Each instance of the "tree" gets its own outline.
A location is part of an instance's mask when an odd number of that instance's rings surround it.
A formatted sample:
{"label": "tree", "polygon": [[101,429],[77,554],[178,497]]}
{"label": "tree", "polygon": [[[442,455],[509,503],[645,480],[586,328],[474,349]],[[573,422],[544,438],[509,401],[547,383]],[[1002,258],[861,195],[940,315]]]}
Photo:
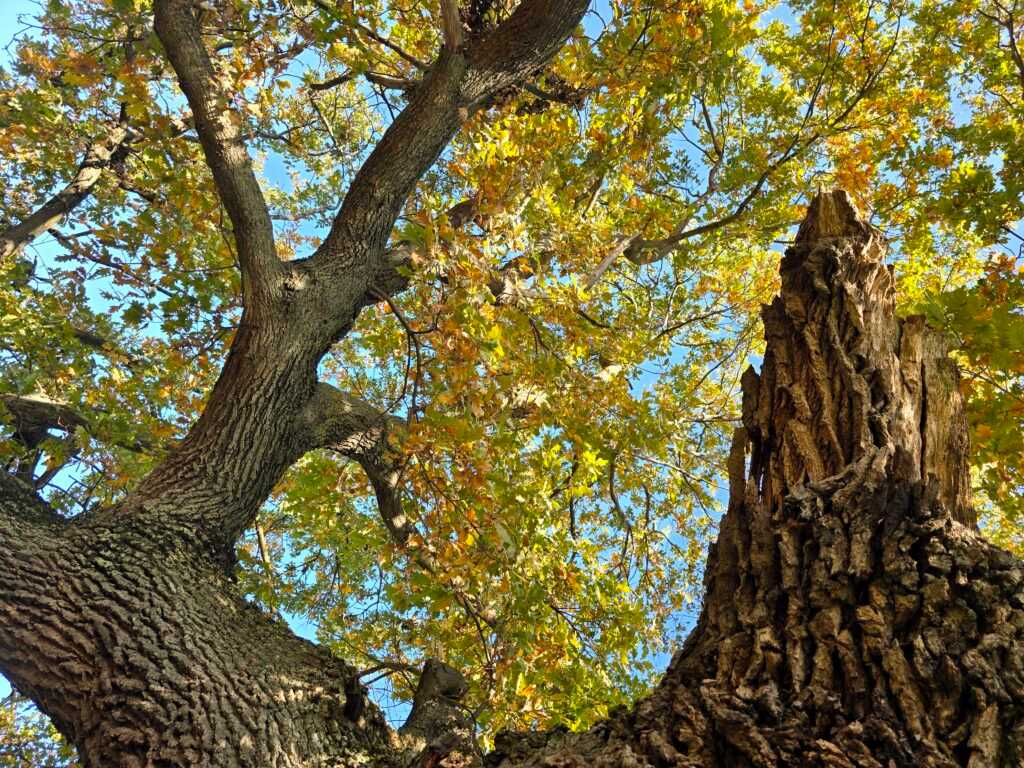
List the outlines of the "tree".
{"label": "tree", "polygon": [[[708,563],[702,618],[651,697],[587,734],[554,736],[544,747],[512,745],[504,765],[1014,765],[1023,754],[1018,655],[1020,644],[1020,562],[977,535],[969,495],[966,428],[955,368],[946,357],[945,342],[918,318],[895,319],[891,275],[883,263],[884,245],[841,192],[819,194],[782,264],[782,294],[763,311],[767,347],[760,375],[750,369],[744,378],[743,427],[737,430],[730,465],[730,505]],[[545,763],[538,753],[567,756],[561,762]]]}
{"label": "tree", "polygon": [[[380,442],[387,420],[355,399],[317,380],[317,365],[328,348],[350,328],[362,306],[402,285],[405,256],[387,250],[392,229],[409,193],[471,111],[546,62],[581,18],[586,2],[525,3],[497,27],[469,43],[450,28],[440,55],[353,181],[329,234],[308,260],[285,262],[278,257],[269,213],[232,112],[223,97],[192,6],[182,0],[155,3],[153,22],[186,96],[214,182],[233,225],[240,268],[243,314],[222,373],[197,424],[119,505],[91,512],[70,527],[52,510],[33,501],[13,480],[4,480],[5,570],[4,672],[46,712],[79,749],[84,764],[196,764],[213,761],[309,763],[325,755],[346,765],[372,758],[387,765],[392,750],[381,716],[368,707],[353,670],[251,609],[230,585],[233,546],[287,468],[307,451],[331,445],[360,458]],[[395,492],[388,472],[377,473],[370,457],[364,459],[382,501]],[[70,591],[59,596],[43,585],[58,561]],[[32,230],[23,226],[5,237],[14,246]],[[22,425],[18,432],[29,442],[32,429]],[[37,614],[40,598],[50,606]]]}
{"label": "tree", "polygon": [[[891,72],[901,13],[872,7],[846,15],[811,7],[799,33],[759,32],[752,12],[727,6],[621,8],[594,47],[577,36],[556,64],[548,61],[585,12],[586,3],[437,5],[432,26],[404,8],[388,26],[342,6],[198,5],[156,2],[156,46],[144,3],[81,3],[96,25],[77,26],[69,5],[50,3],[46,25],[65,48],[29,41],[20,48],[21,76],[39,87],[10,84],[13,209],[29,209],[2,236],[17,330],[4,398],[14,435],[3,490],[5,584],[0,666],[78,746],[84,764],[446,763],[473,759],[466,714],[450,701],[468,695],[478,715],[497,701],[556,702],[571,724],[585,727],[634,686],[629,660],[645,622],[662,635],[698,558],[664,556],[679,544],[660,530],[667,517],[699,534],[684,506],[709,499],[698,484],[730,428],[728,371],[741,368],[759,299],[772,287],[750,265],[774,258],[764,243],[800,214],[791,199],[826,149],[836,176],[862,189],[861,148],[892,137],[874,128],[908,75]],[[896,321],[879,239],[842,194],[817,197],[783,268],[783,301],[765,316],[769,339],[761,378],[745,374],[744,430],[732,443],[730,507],[705,573],[709,592],[698,627],[654,695],[575,736],[558,731],[500,737],[488,762],[535,760],[717,764],[860,761],[1012,763],[1017,757],[1013,620],[1016,564],[971,534],[965,432],[953,375],[920,320]],[[270,518],[279,539],[305,537],[334,552],[332,624],[348,622],[375,567],[394,610],[343,635],[366,671],[297,638],[272,616],[276,599],[300,606],[258,516]],[[431,646],[469,673],[427,662],[406,727],[393,735],[359,681],[367,671],[417,668]],[[86,270],[49,270],[47,288],[23,255],[28,241],[49,226],[72,262],[97,265],[116,320],[65,306],[85,290]],[[250,145],[283,147],[330,182],[264,195],[247,152]],[[91,135],[65,188],[41,206],[27,204],[33,184],[53,188],[72,149],[51,140],[60,113],[82,115]],[[45,491],[73,458],[99,486],[73,520],[57,494],[44,505],[25,484]],[[345,102],[366,87],[400,91],[406,104],[367,151],[374,120]],[[387,394],[387,375],[359,373],[367,352],[394,363],[407,344],[398,418],[354,393]],[[382,526],[352,526],[358,488],[336,457],[353,460],[371,486]],[[673,375],[648,397],[623,372],[659,354]],[[298,99],[279,85],[305,50],[327,51]],[[680,117],[692,118],[701,162],[668,151]],[[325,237],[274,225],[275,217],[305,220],[328,209]],[[593,99],[586,142],[580,146],[566,109]],[[252,528],[254,556],[236,585],[235,545]],[[724,355],[712,341],[724,315],[741,341]],[[69,235],[51,225],[84,209],[95,226]],[[765,77],[739,51],[752,45],[784,77]],[[712,290],[713,275],[754,274],[747,286]],[[159,312],[163,329],[140,344],[131,336]],[[203,379],[222,349],[227,359],[208,397]],[[923,116],[912,99],[897,115],[909,127]],[[675,281],[643,283],[645,271],[668,267]],[[946,633],[935,621],[947,604],[958,622]],[[189,111],[167,91],[172,74],[181,85]],[[533,338],[533,356],[516,353],[514,339]],[[670,351],[681,329],[692,356]],[[310,96],[345,88],[329,107]],[[555,149],[525,158],[543,135]],[[400,637],[422,654],[390,653]],[[753,485],[741,466],[750,443]]]}

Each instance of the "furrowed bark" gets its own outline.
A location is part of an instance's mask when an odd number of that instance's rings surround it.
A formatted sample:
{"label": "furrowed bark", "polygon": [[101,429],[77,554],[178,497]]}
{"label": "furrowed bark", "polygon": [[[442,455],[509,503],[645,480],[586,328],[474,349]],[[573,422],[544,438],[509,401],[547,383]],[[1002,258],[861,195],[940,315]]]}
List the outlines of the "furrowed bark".
{"label": "furrowed bark", "polygon": [[613,766],[779,766],[884,767],[1019,766],[1024,760],[1024,564],[979,537],[969,499],[966,428],[954,365],[946,358],[944,341],[918,318],[895,318],[891,272],[881,263],[885,244],[858,215],[845,192],[819,194],[782,264],[782,295],[763,311],[767,346],[760,376],[751,369],[743,379],[743,428],[737,431],[730,467],[730,503],[707,565],[705,604],[698,624],[652,695],[584,734],[505,735],[486,765],[609,768]]}
{"label": "furrowed bark", "polygon": [[[503,737],[485,764],[510,766],[1012,766],[1024,759],[1024,566],[977,536],[968,494],[966,430],[953,366],[922,320],[894,318],[891,276],[881,263],[883,244],[841,192],[818,197],[784,262],[782,296],[764,311],[767,345],[762,372],[745,375],[743,419],[730,464],[730,504],[706,570],[707,600],[698,626],[652,695],[584,734],[553,733]],[[453,756],[441,737],[412,752],[386,728],[350,670],[247,604],[237,593],[224,567],[234,541],[291,461],[318,444],[348,445],[355,456],[375,422],[355,417],[360,407],[315,383],[316,362],[344,323],[312,312],[309,305],[283,299],[266,322],[244,319],[208,408],[183,445],[118,506],[64,522],[13,479],[0,476],[0,669],[80,747],[84,766],[253,765],[436,765]],[[300,279],[285,291],[305,290]]]}
{"label": "furrowed bark", "polygon": [[31,697],[75,745],[85,768],[120,766],[244,766],[397,765],[396,740],[355,679],[356,671],[269,618],[236,595],[231,580],[170,521],[98,518],[62,522],[14,479],[0,476],[0,619],[0,668],[18,689]]}
{"label": "furrowed bark", "polygon": [[[297,417],[312,396],[316,386],[315,367],[320,354],[304,345],[292,319],[270,319],[262,325],[252,320],[247,308],[223,369],[200,418],[185,438],[139,485],[132,495],[134,504],[123,505],[115,514],[175,518],[190,525],[196,537],[213,552],[228,557],[242,531],[251,525],[259,508],[287,469],[308,449],[297,425]],[[188,505],[180,502],[182,496],[189,498]]]}
{"label": "furrowed bark", "polygon": [[[586,11],[583,0],[527,0],[495,31],[456,48],[446,46],[354,181],[329,237],[313,259],[282,265],[276,258],[268,216],[237,127],[186,0],[156,0],[157,28],[188,98],[215,182],[236,230],[243,273],[246,311],[209,404],[188,437],[119,505],[64,522],[13,479],[0,478],[0,670],[34,699],[81,751],[84,766],[438,766],[476,763],[469,726],[445,686],[426,708],[419,697],[404,740],[388,729],[349,668],[246,603],[231,580],[233,546],[289,465],[311,448],[330,445],[362,462],[394,535],[400,532],[396,469],[384,456],[388,419],[316,382],[317,363],[370,298],[404,283],[386,247],[394,222],[415,184],[469,114],[497,91],[530,75],[551,56]],[[882,243],[840,194],[819,197],[783,267],[783,297],[764,313],[768,344],[763,374],[745,377],[744,425],[733,454],[731,503],[707,571],[708,597],[700,623],[653,696],[587,733],[507,737],[486,760],[490,765],[834,765],[1017,765],[1022,758],[1022,570],[1019,563],[977,538],[967,495],[966,440],[954,370],[920,320],[894,320],[890,276],[880,264]]]}

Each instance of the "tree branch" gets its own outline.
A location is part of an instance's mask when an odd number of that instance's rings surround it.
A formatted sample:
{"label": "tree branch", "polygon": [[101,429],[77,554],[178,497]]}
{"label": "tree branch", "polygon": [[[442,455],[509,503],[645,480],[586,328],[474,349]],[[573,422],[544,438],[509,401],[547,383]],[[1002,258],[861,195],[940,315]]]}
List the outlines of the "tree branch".
{"label": "tree branch", "polygon": [[359,463],[366,474],[375,492],[379,513],[392,541],[409,556],[413,564],[443,581],[459,604],[469,615],[494,629],[499,625],[497,618],[481,609],[478,599],[467,593],[455,580],[443,579],[444,575],[427,548],[419,547],[409,539],[419,531],[403,510],[402,489],[403,460],[394,442],[401,437],[406,427],[403,421],[380,411],[360,398],[347,394],[321,381],[300,418],[299,430],[306,450],[329,448]]}
{"label": "tree branch", "polygon": [[157,0],[154,7],[154,29],[165,49],[192,111],[197,132],[220,197],[232,222],[242,271],[243,295],[248,307],[252,298],[269,290],[271,278],[280,271],[281,265],[277,257],[271,219],[243,140],[240,115],[230,107],[199,32],[198,23],[187,0]]}
{"label": "tree branch", "polygon": [[41,394],[24,395],[8,394],[0,394],[0,400],[14,419],[14,426],[19,439],[27,445],[26,439],[30,436],[53,429],[57,429],[67,432],[72,432],[78,427],[88,428],[88,421],[73,409],[65,404]]}
{"label": "tree branch", "polygon": [[[411,88],[416,85],[416,81],[375,72],[368,71],[360,74],[370,83],[384,88],[403,91]],[[356,73],[348,72],[328,79],[324,81],[311,83],[307,86],[310,91],[318,92],[329,90],[349,82],[358,77]]]}
{"label": "tree branch", "polygon": [[392,539],[401,547],[405,546],[415,529],[402,511],[399,488],[401,472],[398,458],[393,454],[388,443],[389,435],[404,428],[404,423],[399,419],[382,412],[360,398],[347,394],[328,384],[320,382],[301,418],[302,430],[309,450],[320,447],[329,448],[359,463],[370,481],[376,496],[381,517]]}
{"label": "tree branch", "polygon": [[0,258],[5,258],[17,253],[39,235],[55,225],[90,195],[102,176],[103,170],[124,159],[128,148],[129,132],[123,121],[111,129],[108,135],[91,143],[73,179],[67,186],[20,222],[0,234]]}
{"label": "tree branch", "polygon": [[255,530],[259,555],[264,570],[264,574],[268,592],[268,603],[271,610],[276,613],[277,608],[274,590],[276,580],[273,562],[270,556],[269,549],[266,539],[266,534],[263,526],[258,516],[254,522]]}
{"label": "tree branch", "polygon": [[330,384],[319,382],[314,393],[299,417],[299,430],[302,437],[302,447],[307,451],[319,448],[330,448],[349,457],[356,457],[378,450],[381,443],[385,440],[389,429],[402,424],[401,419],[384,413],[360,398],[343,392]]}
{"label": "tree branch", "polygon": [[458,4],[458,0],[440,0],[441,17],[441,25],[446,47],[457,52],[463,45],[463,31]]}
{"label": "tree branch", "polygon": [[775,173],[786,164],[797,158],[824,135],[826,130],[836,130],[871,90],[886,67],[895,48],[894,41],[882,63],[867,74],[854,95],[839,113],[814,130],[808,132],[827,73],[836,64],[829,58],[823,67],[808,99],[801,122],[782,152],[767,164],[746,193],[729,213],[717,219],[690,227],[693,215],[719,190],[718,177],[724,158],[724,146],[720,145],[704,97],[699,97],[702,118],[711,139],[715,158],[708,173],[706,188],[691,204],[691,213],[676,226],[671,234],[664,238],[647,240],[637,235],[627,238],[622,236],[610,253],[583,282],[588,287],[592,287],[620,255],[635,265],[645,265],[657,262],[669,255],[689,239],[720,229],[737,221],[747,212]]}
{"label": "tree branch", "polygon": [[[401,494],[403,460],[391,442],[404,431],[406,425],[399,419],[384,413],[359,398],[349,395],[326,383],[318,383],[316,390],[301,418],[300,430],[308,450],[320,447],[330,448],[360,464],[373,487],[382,521],[395,545],[407,553],[417,567],[436,575],[437,567],[428,551],[410,546],[416,527],[403,510]],[[452,581],[448,585],[456,599],[466,611],[493,627],[495,619],[484,615],[474,599]]]}
{"label": "tree branch", "polygon": [[[420,70],[425,70],[429,68],[429,64],[412,55],[388,38],[383,36],[366,26],[354,20],[353,25],[372,40],[386,47],[395,53],[401,58]],[[317,2],[318,7],[325,9],[334,16],[334,11],[322,3]]]}
{"label": "tree branch", "polygon": [[534,73],[554,55],[582,18],[589,5],[588,0],[526,0],[518,5],[512,15],[490,34],[468,52],[469,70],[462,96],[472,103],[484,99],[496,91],[522,81]]}
{"label": "tree branch", "polygon": [[515,13],[484,39],[462,51],[445,47],[412,93],[407,107],[397,116],[354,179],[330,231],[311,261],[310,268],[324,276],[326,286],[334,285],[342,274],[351,279],[359,272],[368,285],[381,267],[381,257],[395,222],[417,180],[432,165],[469,114],[482,106],[488,96],[529,76],[553,55],[587,9],[587,0],[527,0],[519,5]]}
{"label": "tree branch", "polygon": [[[527,0],[507,23],[511,28],[495,30],[497,44],[508,45],[507,67],[494,44],[482,39],[483,55],[471,61],[471,52],[452,52],[445,48],[353,180],[327,238],[310,259],[285,266],[275,258],[267,211],[229,108],[217,90],[212,67],[186,0],[158,0],[156,26],[194,111],[195,122],[225,205],[233,215],[240,251],[244,240],[249,253],[242,254],[243,292],[250,298],[270,264],[279,277],[280,293],[256,302],[249,301],[226,362],[200,419],[174,451],[137,486],[133,496],[147,503],[143,510],[150,515],[186,489],[195,490],[196,505],[163,509],[168,516],[184,519],[211,550],[225,554],[253,519],[277,480],[306,450],[329,446],[349,453],[363,464],[374,485],[386,518],[400,535],[406,525],[398,505],[396,467],[368,449],[385,433],[386,422],[315,379],[316,365],[326,350],[344,334],[368,299],[404,284],[404,252],[389,253],[386,248],[395,222],[416,182],[435,160],[479,99],[544,63],[583,15],[587,0]],[[250,310],[283,305],[287,294],[289,312],[255,319]],[[245,225],[247,215],[257,217],[251,228]]]}
{"label": "tree branch", "polygon": [[[13,418],[16,438],[28,447],[33,448],[43,440],[49,430],[54,429],[71,434],[80,426],[95,437],[96,433],[94,426],[88,418],[65,403],[54,400],[45,395],[39,393],[27,395],[0,394],[0,401],[6,408]],[[117,440],[114,444],[125,449],[140,453],[148,451],[154,447],[151,443],[141,440],[131,442]]]}
{"label": "tree branch", "polygon": [[112,361],[120,361],[130,369],[135,369],[145,362],[142,358],[121,348],[109,339],[81,326],[71,326],[71,333],[78,342],[103,354]]}

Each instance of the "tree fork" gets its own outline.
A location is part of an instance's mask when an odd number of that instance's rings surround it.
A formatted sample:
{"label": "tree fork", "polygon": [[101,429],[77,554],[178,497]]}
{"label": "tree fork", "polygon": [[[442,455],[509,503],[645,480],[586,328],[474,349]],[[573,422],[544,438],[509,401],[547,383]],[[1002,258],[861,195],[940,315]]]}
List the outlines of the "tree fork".
{"label": "tree fork", "polygon": [[750,369],[743,379],[743,427],[737,431],[730,463],[730,504],[708,559],[705,603],[699,622],[652,695],[584,734],[505,735],[487,760],[489,766],[678,766],[985,767],[1022,765],[1024,754],[1024,564],[979,536],[970,504],[966,428],[956,371],[941,339],[918,318],[896,319],[892,275],[882,263],[885,243],[860,216],[844,191],[819,194],[781,264],[782,293],[763,313],[767,346],[760,376]]}

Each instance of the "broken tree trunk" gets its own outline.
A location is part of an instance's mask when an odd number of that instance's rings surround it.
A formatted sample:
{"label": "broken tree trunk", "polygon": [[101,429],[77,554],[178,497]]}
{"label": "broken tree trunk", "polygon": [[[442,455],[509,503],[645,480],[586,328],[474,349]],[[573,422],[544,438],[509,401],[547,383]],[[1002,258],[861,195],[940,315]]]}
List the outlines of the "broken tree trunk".
{"label": "broken tree trunk", "polygon": [[709,766],[972,766],[1024,765],[1024,564],[984,541],[977,533],[969,496],[966,425],[955,366],[946,358],[944,342],[918,318],[896,319],[891,273],[882,262],[885,246],[842,191],[818,195],[781,265],[782,293],[763,313],[767,346],[760,375],[749,369],[743,380],[743,427],[737,431],[730,468],[730,503],[707,563],[705,605],[698,625],[652,695],[584,734],[551,733],[504,737],[486,763],[492,766]]}

